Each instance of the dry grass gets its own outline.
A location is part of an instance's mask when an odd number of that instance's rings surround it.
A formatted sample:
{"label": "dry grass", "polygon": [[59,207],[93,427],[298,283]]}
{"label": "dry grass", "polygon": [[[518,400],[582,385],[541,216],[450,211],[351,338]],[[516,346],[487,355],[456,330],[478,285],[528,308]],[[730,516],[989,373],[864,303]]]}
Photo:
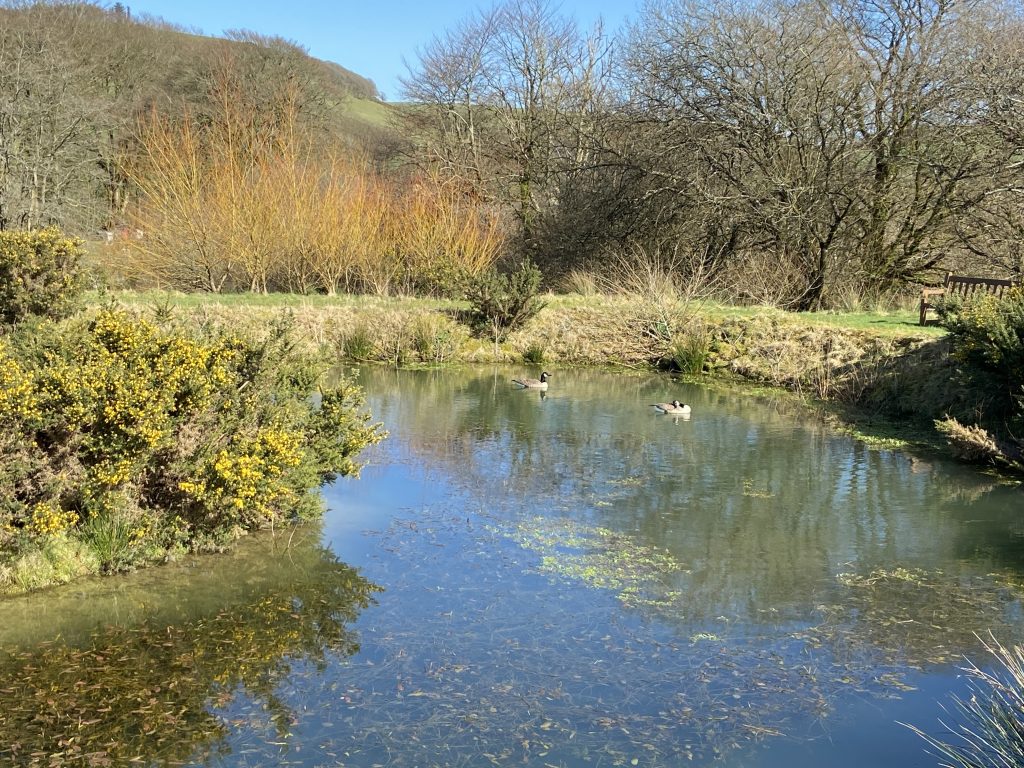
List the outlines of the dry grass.
{"label": "dry grass", "polygon": [[518,361],[541,352],[545,360],[562,364],[648,366],[672,359],[672,349],[690,348],[697,338],[709,367],[828,399],[841,391],[853,396],[864,389],[855,379],[871,361],[902,355],[909,348],[936,337],[934,330],[911,327],[901,336],[902,325],[877,322],[885,319],[873,315],[843,328],[843,316],[789,315],[776,310],[724,307],[699,303],[649,301],[634,295],[603,296],[547,295],[541,313],[500,346],[470,338],[466,328],[452,319],[463,306],[457,302],[430,299],[365,296],[210,295],[124,292],[116,295],[119,301],[149,311],[162,304],[198,323],[258,326],[284,311],[292,315],[303,339],[312,347],[325,348],[341,357],[347,345],[363,348],[362,358],[391,364]]}

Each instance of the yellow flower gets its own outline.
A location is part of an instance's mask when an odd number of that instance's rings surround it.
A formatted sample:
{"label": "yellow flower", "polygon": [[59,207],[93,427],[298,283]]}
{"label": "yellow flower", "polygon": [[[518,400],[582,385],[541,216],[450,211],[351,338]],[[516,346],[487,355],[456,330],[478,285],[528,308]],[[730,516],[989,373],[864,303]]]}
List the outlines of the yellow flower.
{"label": "yellow flower", "polygon": [[54,501],[38,502],[32,509],[31,518],[27,526],[28,530],[35,535],[40,536],[57,534],[69,529],[78,523],[79,518],[76,513],[62,510]]}

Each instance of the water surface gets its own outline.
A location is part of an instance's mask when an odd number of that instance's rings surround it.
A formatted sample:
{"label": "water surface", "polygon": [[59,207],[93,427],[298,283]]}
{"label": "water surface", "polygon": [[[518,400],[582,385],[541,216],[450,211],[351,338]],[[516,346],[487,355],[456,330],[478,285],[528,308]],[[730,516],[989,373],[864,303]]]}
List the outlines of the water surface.
{"label": "water surface", "polygon": [[[991,631],[1003,642],[1021,641],[1024,525],[1021,490],[941,460],[870,448],[830,430],[784,401],[678,385],[661,376],[556,371],[547,394],[513,389],[507,370],[416,372],[372,368],[359,372],[372,412],[392,434],[370,452],[361,480],[342,480],[326,492],[329,509],[322,526],[248,541],[227,557],[200,558],[128,577],[90,582],[0,603],[0,746],[18,764],[126,764],[228,766],[696,765],[790,766],[937,765],[899,720],[935,731],[965,655],[985,661],[976,634]],[[689,420],[656,414],[647,404],[678,398],[694,405]]]}

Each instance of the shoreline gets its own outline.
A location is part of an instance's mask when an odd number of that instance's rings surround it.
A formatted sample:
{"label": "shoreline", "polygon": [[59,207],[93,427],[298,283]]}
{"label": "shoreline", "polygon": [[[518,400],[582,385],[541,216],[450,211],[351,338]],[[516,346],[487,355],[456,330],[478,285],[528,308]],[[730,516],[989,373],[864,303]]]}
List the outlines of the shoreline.
{"label": "shoreline", "polygon": [[[761,388],[799,398],[835,428],[876,445],[915,447],[960,460],[936,425],[951,407],[970,396],[954,382],[954,368],[942,328],[917,326],[915,312],[795,314],[761,307],[726,307],[606,296],[546,295],[541,313],[501,343],[475,337],[458,320],[459,302],[396,297],[348,296],[145,294],[121,293],[114,297],[136,311],[163,305],[202,322],[259,326],[288,313],[308,346],[334,362],[420,368],[489,364],[516,364],[540,371],[543,367],[598,368],[626,371],[660,371],[706,386],[738,387],[752,393]],[[1008,456],[970,463],[1011,473],[1023,470]]]}

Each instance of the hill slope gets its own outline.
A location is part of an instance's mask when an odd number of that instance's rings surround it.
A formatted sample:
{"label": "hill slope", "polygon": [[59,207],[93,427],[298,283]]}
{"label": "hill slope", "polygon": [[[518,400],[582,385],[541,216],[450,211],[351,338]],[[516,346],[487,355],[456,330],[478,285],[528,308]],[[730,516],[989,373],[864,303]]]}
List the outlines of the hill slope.
{"label": "hill slope", "polygon": [[201,116],[209,111],[226,76],[237,79],[256,103],[286,83],[296,88],[304,122],[331,141],[340,141],[370,152],[387,138],[389,105],[382,103],[373,82],[335,63],[311,58],[303,48],[287,40],[241,31],[228,32],[225,38],[207,37],[150,17],[132,18],[119,3],[108,9],[92,3],[24,3],[2,0],[0,4],[0,93],[10,96],[0,100],[0,229],[27,228],[55,224],[80,234],[118,225],[131,196],[118,172],[118,159],[131,152],[138,119],[152,108]]}

